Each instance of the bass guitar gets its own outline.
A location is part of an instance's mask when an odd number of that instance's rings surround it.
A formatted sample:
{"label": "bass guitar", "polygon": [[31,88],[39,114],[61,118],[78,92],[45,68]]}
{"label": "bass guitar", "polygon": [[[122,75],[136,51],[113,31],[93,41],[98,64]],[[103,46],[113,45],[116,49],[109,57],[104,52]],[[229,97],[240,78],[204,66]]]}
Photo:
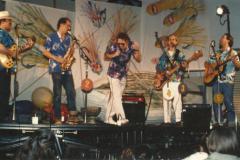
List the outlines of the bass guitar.
{"label": "bass guitar", "polygon": [[[154,86],[156,90],[162,90],[163,86],[168,82],[170,81],[172,76],[181,66],[181,64],[178,64],[174,66],[169,70],[168,70],[161,72],[157,72],[154,79]],[[194,52],[192,56],[188,59],[186,61],[187,64],[191,63],[190,62],[198,60],[199,58],[203,56],[203,55],[202,51],[198,50],[199,51]],[[168,71],[171,74],[167,74]]]}
{"label": "bass guitar", "polygon": [[217,60],[220,59],[220,55],[219,55],[216,62],[212,63],[206,61],[204,64],[205,69],[204,76],[204,82],[206,85],[210,85],[219,75],[219,74],[223,72],[224,68],[224,67],[228,62],[237,57],[240,56],[240,52],[239,51],[237,55],[231,55],[227,57],[225,61],[223,61]]}
{"label": "bass guitar", "polygon": [[[9,48],[9,50],[16,53],[16,52],[21,53],[22,53],[30,49],[34,46],[36,39],[35,37],[30,37],[32,38],[27,38],[27,39],[26,43],[22,46],[18,48],[17,49],[17,45],[15,44],[10,47],[12,48]],[[8,69],[13,67],[14,66],[14,62],[13,58],[9,55],[4,54],[0,53],[0,63],[3,67]]]}

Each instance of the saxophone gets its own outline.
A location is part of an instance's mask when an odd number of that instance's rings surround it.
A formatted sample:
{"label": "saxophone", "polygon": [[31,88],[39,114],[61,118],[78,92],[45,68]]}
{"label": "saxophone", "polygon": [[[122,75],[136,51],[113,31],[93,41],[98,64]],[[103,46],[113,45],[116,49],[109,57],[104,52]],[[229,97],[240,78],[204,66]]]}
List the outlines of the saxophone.
{"label": "saxophone", "polygon": [[73,56],[74,52],[74,46],[76,42],[76,40],[72,40],[72,41],[68,50],[64,57],[64,61],[61,65],[61,67],[62,71],[66,71],[70,69],[75,60],[75,57]]}

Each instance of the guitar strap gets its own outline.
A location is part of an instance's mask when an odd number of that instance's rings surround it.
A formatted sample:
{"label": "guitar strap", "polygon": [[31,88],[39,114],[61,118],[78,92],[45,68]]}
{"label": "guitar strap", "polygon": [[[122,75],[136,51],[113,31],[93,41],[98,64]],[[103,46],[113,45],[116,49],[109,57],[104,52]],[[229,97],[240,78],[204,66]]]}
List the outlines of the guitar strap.
{"label": "guitar strap", "polygon": [[[229,59],[227,58],[230,57],[232,56],[232,53],[233,49],[231,47],[230,50],[228,54],[229,55],[227,55],[225,60]],[[219,76],[221,77],[221,75],[225,76],[225,72],[226,68],[227,65],[224,65],[223,68],[222,74],[221,72]]]}
{"label": "guitar strap", "polygon": [[176,49],[172,62],[169,58],[169,56],[167,56],[167,62],[171,65],[171,69],[173,67],[175,62],[177,61],[180,51],[181,50]]}

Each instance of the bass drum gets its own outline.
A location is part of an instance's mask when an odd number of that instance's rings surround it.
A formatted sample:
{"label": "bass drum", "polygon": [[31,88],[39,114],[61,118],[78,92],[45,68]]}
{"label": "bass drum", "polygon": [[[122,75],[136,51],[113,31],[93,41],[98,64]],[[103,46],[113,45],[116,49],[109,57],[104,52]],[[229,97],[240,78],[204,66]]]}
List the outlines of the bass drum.
{"label": "bass drum", "polygon": [[240,72],[239,70],[236,74],[234,85],[233,92],[233,102],[235,110],[236,116],[238,119],[238,123],[240,123]]}
{"label": "bass drum", "polygon": [[174,90],[173,86],[168,83],[166,83],[163,87],[163,91],[162,89],[163,94],[163,98],[168,101],[172,100],[174,97]]}

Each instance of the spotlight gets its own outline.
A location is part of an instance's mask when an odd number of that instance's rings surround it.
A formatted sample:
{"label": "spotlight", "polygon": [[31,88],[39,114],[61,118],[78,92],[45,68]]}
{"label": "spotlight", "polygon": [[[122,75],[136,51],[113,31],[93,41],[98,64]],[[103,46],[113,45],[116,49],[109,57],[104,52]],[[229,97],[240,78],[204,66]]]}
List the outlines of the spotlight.
{"label": "spotlight", "polygon": [[228,6],[223,5],[219,5],[221,6],[217,7],[217,12],[216,10],[217,14],[217,15],[222,16],[225,14],[229,14],[230,13],[228,8],[226,7]]}
{"label": "spotlight", "polygon": [[[220,18],[219,21],[221,25],[224,25],[226,21],[227,23],[227,31],[230,35],[230,15],[229,17],[230,13],[228,7],[224,5],[219,5],[221,6],[217,7],[216,13],[219,17]],[[226,17],[225,21],[224,19],[223,21],[223,17]]]}

